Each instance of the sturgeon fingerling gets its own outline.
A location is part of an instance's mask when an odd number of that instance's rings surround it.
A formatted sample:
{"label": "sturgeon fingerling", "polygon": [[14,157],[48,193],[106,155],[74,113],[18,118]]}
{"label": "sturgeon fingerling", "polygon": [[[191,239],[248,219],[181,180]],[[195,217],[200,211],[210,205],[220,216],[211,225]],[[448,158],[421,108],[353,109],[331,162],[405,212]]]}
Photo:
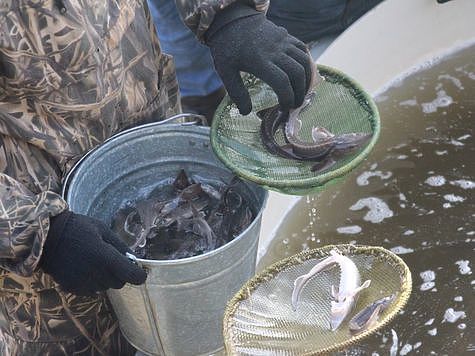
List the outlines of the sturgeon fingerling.
{"label": "sturgeon fingerling", "polygon": [[379,317],[386,308],[391,304],[395,297],[394,293],[393,295],[388,296],[380,299],[367,306],[355,315],[349,322],[349,328],[351,332],[355,333],[359,333],[371,327],[378,321]]}
{"label": "sturgeon fingerling", "polygon": [[[295,109],[283,110],[279,104],[258,111],[257,115],[261,120],[260,132],[261,140],[265,148],[272,154],[291,160],[316,162],[311,168],[312,172],[318,173],[329,169],[337,163],[337,161],[353,153],[366,145],[370,140],[373,134],[364,132],[354,132],[339,134],[335,134],[331,132],[326,128],[319,126],[312,127],[311,132],[311,140],[307,141],[301,138],[299,134],[303,126],[300,116],[304,111],[308,109],[316,95],[318,87],[318,83],[323,78],[319,75],[316,65],[312,65],[312,76],[311,83],[301,106]],[[286,143],[281,146],[277,141],[275,136],[280,127],[283,129],[283,136]]]}
{"label": "sturgeon fingerling", "polygon": [[360,286],[360,274],[354,262],[349,258],[345,256],[337,249],[330,250],[330,256],[324,259],[312,268],[308,273],[298,277],[294,282],[294,288],[292,294],[292,306],[295,312],[297,307],[301,293],[306,284],[317,274],[322,271],[330,269],[336,266],[340,267],[340,282],[337,290],[334,285],[331,288],[331,294],[333,299],[331,302],[331,309],[330,326],[332,331],[336,330],[347,317],[353,309],[359,293],[370,285],[371,281],[367,280]]}

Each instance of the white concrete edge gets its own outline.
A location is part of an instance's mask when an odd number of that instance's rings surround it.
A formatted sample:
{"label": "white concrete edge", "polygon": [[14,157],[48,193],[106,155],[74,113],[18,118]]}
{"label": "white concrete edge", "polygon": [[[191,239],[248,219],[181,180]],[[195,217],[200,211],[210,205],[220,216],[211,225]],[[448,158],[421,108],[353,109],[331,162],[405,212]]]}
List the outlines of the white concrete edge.
{"label": "white concrete edge", "polygon": [[375,95],[385,90],[394,79],[403,77],[434,63],[438,59],[449,53],[473,43],[475,36],[475,22],[473,18],[475,11],[475,0],[454,0],[444,4],[438,4],[436,0],[386,0],[364,15],[334,41],[320,57],[318,62],[337,68],[355,79],[369,92]]}
{"label": "white concrete edge", "polygon": [[293,208],[301,198],[300,196],[296,196],[286,195],[274,192],[269,192],[269,194],[266,206],[263,212],[259,241],[257,259],[256,263],[258,263],[267,250],[276,233],[285,219],[284,218]]}

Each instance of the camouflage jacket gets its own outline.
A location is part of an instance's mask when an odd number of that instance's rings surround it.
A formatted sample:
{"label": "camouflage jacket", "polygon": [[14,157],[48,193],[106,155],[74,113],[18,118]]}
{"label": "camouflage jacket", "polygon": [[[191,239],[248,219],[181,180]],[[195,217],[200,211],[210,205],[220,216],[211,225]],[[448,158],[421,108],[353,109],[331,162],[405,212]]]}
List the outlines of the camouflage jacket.
{"label": "camouflage jacket", "polygon": [[[119,334],[116,321],[104,296],[80,297],[62,292],[52,279],[37,268],[49,225],[49,219],[68,207],[58,194],[64,174],[74,161],[86,152],[120,130],[137,124],[170,116],[180,110],[176,79],[172,59],[161,51],[145,0],[0,0],[0,355],[92,354],[111,355],[126,354],[129,350]],[[176,0],[185,22],[201,39],[218,11],[236,0]],[[269,0],[248,0],[259,10],[265,11]]]}

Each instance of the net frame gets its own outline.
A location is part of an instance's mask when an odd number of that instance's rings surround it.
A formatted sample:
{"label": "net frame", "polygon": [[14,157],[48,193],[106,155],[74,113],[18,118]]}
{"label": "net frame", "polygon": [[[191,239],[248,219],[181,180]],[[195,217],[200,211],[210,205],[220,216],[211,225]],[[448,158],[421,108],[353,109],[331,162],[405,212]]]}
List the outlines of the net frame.
{"label": "net frame", "polygon": [[239,344],[235,330],[233,318],[241,302],[247,300],[252,294],[261,284],[274,278],[277,274],[285,269],[302,263],[311,259],[320,259],[330,256],[330,251],[336,248],[345,255],[357,255],[359,254],[370,255],[376,258],[383,258],[394,268],[401,278],[401,287],[396,298],[390,305],[384,315],[375,325],[360,333],[352,336],[347,340],[322,349],[305,353],[299,353],[299,355],[320,355],[345,349],[364,339],[385,326],[393,320],[401,309],[406,305],[410,297],[412,289],[412,276],[408,267],[402,259],[390,251],[378,246],[341,244],[339,245],[328,245],[324,247],[305,251],[281,260],[267,267],[260,273],[256,275],[245,284],[241,288],[228,303],[225,310],[223,321],[223,334],[226,353],[230,355],[240,355],[235,346]]}
{"label": "net frame", "polygon": [[[232,153],[233,149],[226,142],[226,138],[221,135],[224,123],[229,116],[222,114],[236,107],[227,95],[218,107],[214,116],[211,128],[211,142],[212,148],[218,158],[222,161],[224,165],[240,177],[260,185],[269,190],[273,190],[281,193],[300,196],[319,192],[329,183],[336,182],[360,164],[369,154],[378,140],[380,132],[380,119],[378,110],[372,98],[356,81],[337,69],[319,64],[318,69],[321,77],[337,78],[342,86],[342,90],[351,91],[353,97],[359,104],[351,103],[353,107],[365,105],[365,110],[369,112],[368,118],[373,136],[367,145],[353,156],[344,164],[318,174],[310,172],[302,179],[288,179],[268,176],[260,176],[235,160]],[[269,88],[258,79],[249,75],[245,80],[245,85],[249,88],[258,86],[262,89],[255,96],[275,95],[265,93]],[[278,157],[282,165],[288,165],[290,160]],[[336,105],[342,105],[340,98],[334,97]],[[262,144],[259,149],[262,153],[265,149]],[[232,137],[233,140],[239,140],[238,135]],[[264,167],[266,162],[262,161],[258,162]],[[318,86],[323,84],[317,84],[316,93],[318,97]],[[253,110],[259,110],[255,106]],[[241,117],[245,119],[246,115]]]}

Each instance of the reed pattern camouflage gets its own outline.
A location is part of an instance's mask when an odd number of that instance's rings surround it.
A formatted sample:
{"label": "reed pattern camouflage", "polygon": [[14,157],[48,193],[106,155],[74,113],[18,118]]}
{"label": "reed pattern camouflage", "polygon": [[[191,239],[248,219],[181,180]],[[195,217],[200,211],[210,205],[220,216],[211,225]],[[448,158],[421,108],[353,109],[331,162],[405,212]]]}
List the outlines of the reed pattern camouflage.
{"label": "reed pattern camouflage", "polygon": [[[49,226],[49,217],[58,214],[68,207],[58,194],[64,174],[80,156],[115,133],[128,127],[170,116],[180,111],[178,88],[172,59],[161,51],[145,0],[0,0],[0,355],[115,355],[128,354],[132,351],[120,334],[117,322],[104,295],[81,297],[62,292],[57,284],[37,267]],[[176,0],[185,21],[201,40],[218,11],[237,0]],[[257,10],[265,11],[269,0],[248,0]]]}

